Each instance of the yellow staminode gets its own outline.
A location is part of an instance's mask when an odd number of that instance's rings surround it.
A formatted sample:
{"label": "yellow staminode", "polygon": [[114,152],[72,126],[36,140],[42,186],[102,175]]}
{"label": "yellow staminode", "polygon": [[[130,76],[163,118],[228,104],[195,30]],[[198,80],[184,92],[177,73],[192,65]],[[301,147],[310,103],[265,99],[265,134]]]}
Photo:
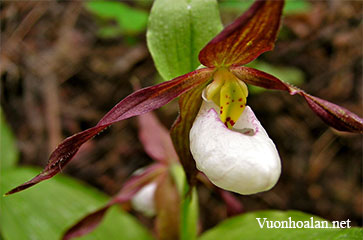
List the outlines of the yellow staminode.
{"label": "yellow staminode", "polygon": [[230,72],[226,69],[218,69],[214,75],[214,81],[207,87],[206,92],[206,98],[213,101],[216,105],[220,107],[220,116],[221,120],[228,128],[232,128],[242,113],[245,108],[246,104],[246,99],[248,95],[248,90],[246,84],[237,78]]}

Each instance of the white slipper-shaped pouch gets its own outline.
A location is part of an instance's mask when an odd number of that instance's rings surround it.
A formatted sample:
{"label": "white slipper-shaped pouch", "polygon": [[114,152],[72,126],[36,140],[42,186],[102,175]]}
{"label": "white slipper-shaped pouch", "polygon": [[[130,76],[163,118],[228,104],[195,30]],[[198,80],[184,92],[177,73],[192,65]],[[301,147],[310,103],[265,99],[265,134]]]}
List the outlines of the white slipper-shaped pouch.
{"label": "white slipper-shaped pouch", "polygon": [[197,169],[202,172],[217,186],[223,189],[246,195],[266,191],[272,188],[278,181],[281,171],[280,157],[273,142],[269,137],[249,106],[246,107],[232,129],[228,129],[221,121],[218,113],[220,108],[211,101],[203,101],[201,108],[193,124],[190,134],[190,150],[196,162]]}

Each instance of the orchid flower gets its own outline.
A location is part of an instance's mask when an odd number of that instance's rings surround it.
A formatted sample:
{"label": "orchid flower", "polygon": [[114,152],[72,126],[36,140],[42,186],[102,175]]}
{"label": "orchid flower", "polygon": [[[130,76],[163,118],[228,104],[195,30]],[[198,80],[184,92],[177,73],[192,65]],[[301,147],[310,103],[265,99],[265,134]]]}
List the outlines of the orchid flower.
{"label": "orchid flower", "polygon": [[244,194],[249,194],[267,190],[274,185],[280,175],[280,162],[276,149],[250,108],[246,106],[247,91],[246,84],[251,84],[268,89],[288,91],[290,95],[300,95],[305,99],[311,109],[327,124],[339,130],[359,133],[363,133],[363,120],[346,109],[322,99],[315,97],[268,74],[242,65],[246,64],[258,57],[262,53],[273,49],[276,38],[280,25],[284,0],[268,0],[266,1],[257,1],[241,16],[223,30],[202,49],[199,54],[199,60],[203,67],[194,71],[157,85],[138,90],[122,100],[101,119],[96,126],[76,134],[64,140],[53,152],[45,169],[38,175],[29,181],[11,190],[7,194],[18,192],[28,188],[55,175],[70,162],[81,146],[100,132],[111,125],[122,120],[149,112],[162,106],[179,96],[180,115],[172,127],[171,134],[174,145],[191,185],[195,184],[195,177],[198,171],[197,166],[213,182],[223,188]]}

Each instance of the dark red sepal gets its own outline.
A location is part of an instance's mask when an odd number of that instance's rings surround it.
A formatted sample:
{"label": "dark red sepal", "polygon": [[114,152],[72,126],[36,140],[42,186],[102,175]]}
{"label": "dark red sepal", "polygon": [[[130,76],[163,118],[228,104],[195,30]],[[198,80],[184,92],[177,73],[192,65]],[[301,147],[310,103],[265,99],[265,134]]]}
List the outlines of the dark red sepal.
{"label": "dark red sepal", "polygon": [[274,44],[279,30],[284,0],[269,0],[267,1],[257,1],[241,16],[228,26],[204,47],[199,54],[199,60],[204,66],[211,67],[227,67],[233,65],[243,65],[255,59],[262,53],[274,49]]}
{"label": "dark red sepal", "polygon": [[241,67],[230,67],[231,72],[237,76],[238,78],[247,83],[268,89],[289,91],[288,92],[292,95],[298,94],[304,97],[310,107],[324,122],[340,131],[354,132],[359,133],[363,133],[363,119],[359,117],[355,114],[344,108],[330,102],[311,95],[296,87],[282,81],[271,75],[255,69],[239,66]]}

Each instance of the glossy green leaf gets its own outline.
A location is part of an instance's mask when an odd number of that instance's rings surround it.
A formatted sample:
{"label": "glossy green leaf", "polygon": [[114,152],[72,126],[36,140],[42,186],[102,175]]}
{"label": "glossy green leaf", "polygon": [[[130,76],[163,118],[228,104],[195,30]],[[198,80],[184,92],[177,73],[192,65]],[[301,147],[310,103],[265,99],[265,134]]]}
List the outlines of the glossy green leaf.
{"label": "glossy green leaf", "polygon": [[[363,239],[363,229],[359,228],[349,228],[345,229],[333,228],[266,228],[268,227],[261,228],[256,218],[260,218],[261,223],[263,222],[263,218],[267,218],[267,221],[289,221],[289,217],[294,221],[311,221],[311,217],[313,217],[313,221],[325,221],[325,220],[312,215],[297,211],[260,211],[258,212],[248,213],[226,220],[218,225],[214,228],[204,233],[198,240],[212,240],[216,239],[231,240],[249,239],[250,240],[273,240],[277,239],[282,240],[288,240],[292,239],[297,240],[317,240],[315,239],[324,240],[358,240]],[[330,222],[328,226],[332,226]]]}
{"label": "glossy green leaf", "polygon": [[[86,9],[103,19],[112,20],[116,21],[120,29],[125,32],[130,33],[137,33],[145,30],[147,23],[148,14],[144,11],[139,9],[133,8],[124,3],[115,1],[87,1],[85,4]],[[110,33],[111,28],[109,26],[104,30],[100,32],[104,34],[107,33],[105,36],[110,36],[111,32],[113,34],[117,33],[114,28]]]}
{"label": "glossy green leaf", "polygon": [[16,147],[15,140],[10,128],[6,122],[5,117],[1,109],[0,110],[0,170],[2,171],[6,170],[15,166],[18,160],[18,151]]}
{"label": "glossy green leaf", "polygon": [[[104,205],[107,201],[107,197],[99,192],[72,179],[64,176],[57,176],[53,180],[23,192],[10,196],[5,197],[1,196],[1,210],[0,221],[1,233],[5,240],[25,239],[50,240],[59,240],[63,232],[78,220],[88,213],[93,211]],[[108,213],[101,225],[93,232],[80,239],[152,239],[149,233],[131,216],[121,210],[118,206],[114,206]],[[2,175],[0,184],[2,195],[16,183],[24,181],[38,173],[39,170],[28,168],[16,168],[8,171]]]}
{"label": "glossy green leaf", "polygon": [[170,2],[170,0],[155,0],[150,14],[147,35],[147,43],[157,69],[164,80],[168,80],[196,69],[200,64],[198,60],[198,53],[222,28],[217,4],[216,0],[181,0]]}
{"label": "glossy green leaf", "polygon": [[[256,60],[252,62],[246,65],[246,66],[257,69],[264,72],[268,73],[284,81],[293,85],[298,86],[302,85],[305,81],[305,76],[303,71],[298,68],[294,67],[286,66],[276,66],[263,61],[260,61]],[[266,89],[259,87],[251,85],[248,86],[250,93],[255,94],[260,93],[266,91]]]}

